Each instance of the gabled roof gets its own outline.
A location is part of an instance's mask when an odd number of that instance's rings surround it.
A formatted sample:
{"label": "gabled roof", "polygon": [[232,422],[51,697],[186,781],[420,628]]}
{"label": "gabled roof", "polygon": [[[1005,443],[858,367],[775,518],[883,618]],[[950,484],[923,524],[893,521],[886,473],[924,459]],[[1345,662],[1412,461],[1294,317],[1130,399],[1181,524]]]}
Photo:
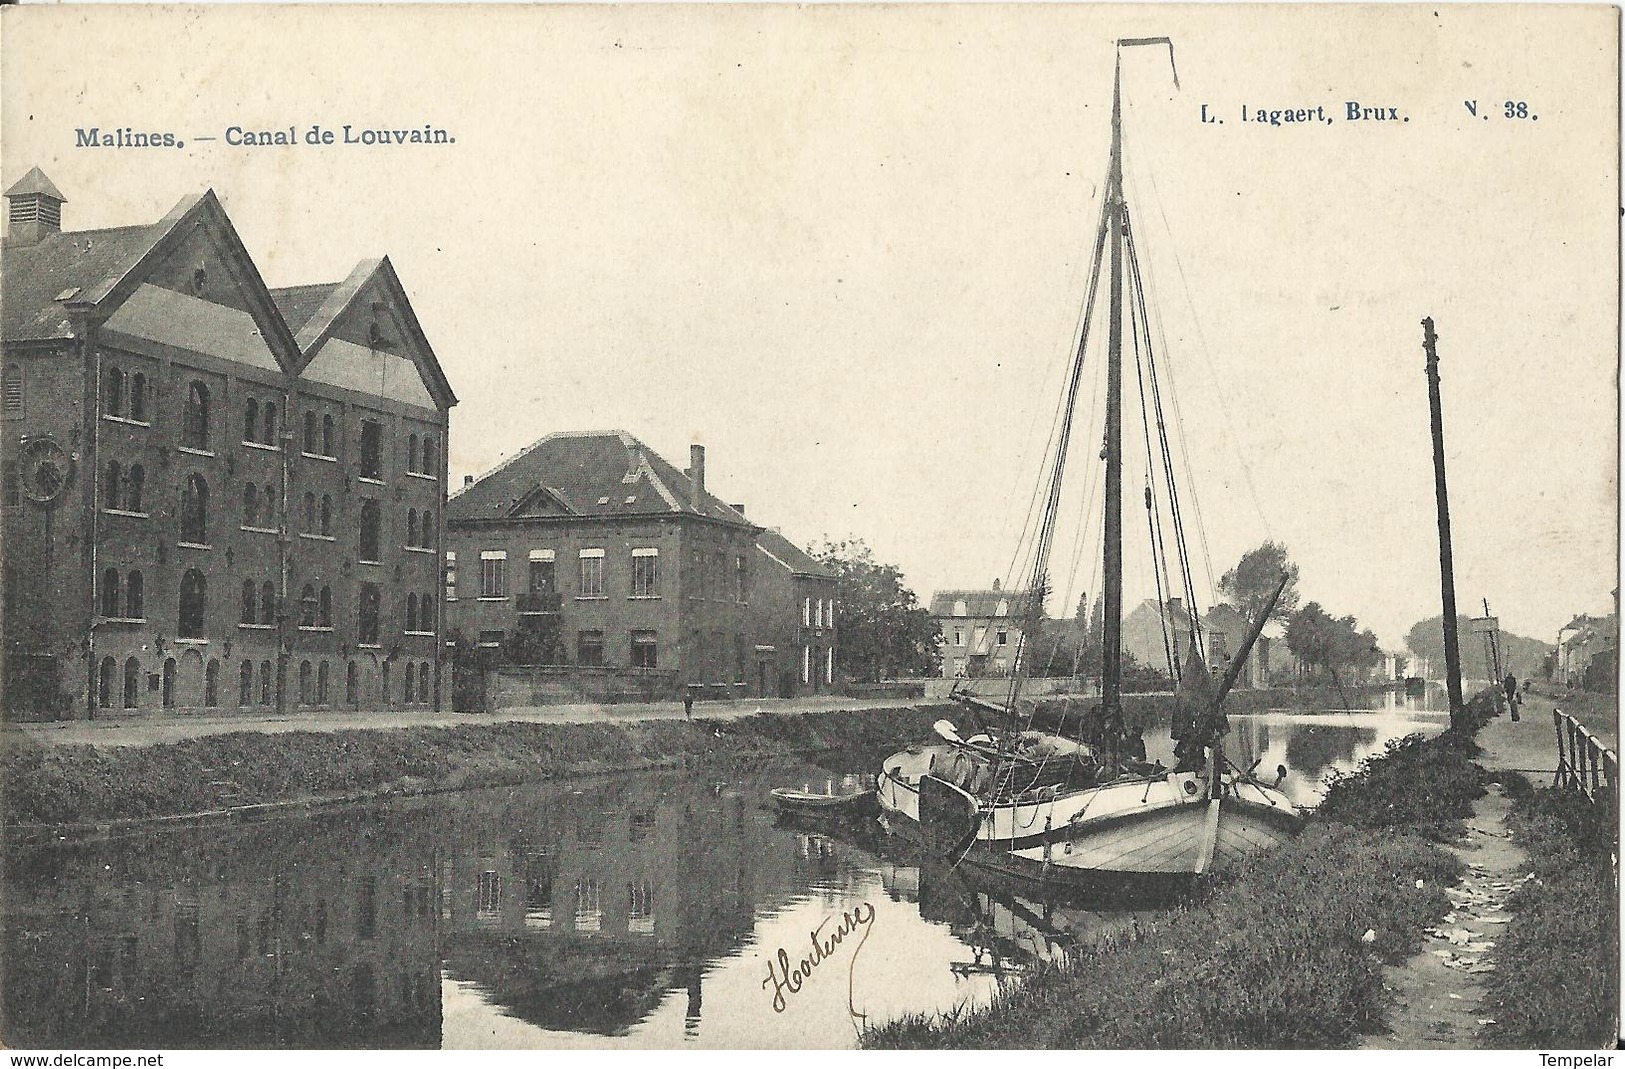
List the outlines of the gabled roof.
{"label": "gabled roof", "polygon": [[966,604],[966,617],[994,617],[1000,601],[1006,602],[1007,611],[1004,615],[1013,617],[1022,613],[1026,595],[1024,590],[963,589],[938,591],[933,594],[930,604],[930,612],[932,616],[953,617],[956,603],[963,600]]}
{"label": "gabled roof", "polygon": [[83,231],[51,233],[32,245],[4,247],[4,271],[0,273],[0,313],[3,317],[3,337],[6,342],[58,339],[70,337],[67,303],[106,283],[109,278],[123,275],[152,243],[156,227],[151,224]]}
{"label": "gabled roof", "polygon": [[560,508],[580,517],[609,517],[651,515],[696,515],[753,529],[754,525],[727,504],[706,491],[698,511],[690,507],[688,477],[624,430],[580,433],[561,432],[545,436],[450,498],[447,507],[447,522],[539,518],[560,515]]}
{"label": "gabled roof", "polygon": [[64,203],[66,198],[36,164],[4,193],[5,197],[36,195],[43,195]]}
{"label": "gabled roof", "polygon": [[140,288],[151,271],[192,235],[198,224],[212,221],[243,284],[243,294],[255,324],[277,362],[291,364],[298,355],[294,339],[232,223],[211,189],[200,195],[184,197],[155,225],[98,231],[62,232],[47,235],[34,245],[4,246],[4,340],[8,342],[69,338],[68,305],[92,307],[97,313],[110,313]]}
{"label": "gabled roof", "polygon": [[279,288],[270,290],[272,298],[288,325],[289,329],[297,334],[301,329],[315,314],[339,283],[321,283]]}
{"label": "gabled roof", "polygon": [[837,578],[834,570],[817,560],[774,529],[764,529],[757,537],[758,549],[765,555],[794,574],[829,579]]}

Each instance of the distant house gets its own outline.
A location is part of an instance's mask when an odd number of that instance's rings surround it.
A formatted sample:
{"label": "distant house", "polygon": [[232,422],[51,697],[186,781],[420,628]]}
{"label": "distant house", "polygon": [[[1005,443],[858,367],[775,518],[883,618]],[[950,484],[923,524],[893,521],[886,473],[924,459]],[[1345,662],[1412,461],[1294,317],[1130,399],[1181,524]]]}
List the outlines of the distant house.
{"label": "distant house", "polygon": [[835,622],[837,579],[833,571],[786,538],[776,529],[763,529],[757,537],[760,613],[755,634],[754,653],[761,687],[772,681],[781,695],[827,690],[836,680],[836,635]]}
{"label": "distant house", "polygon": [[1008,675],[1016,668],[1016,657],[1022,638],[1020,619],[1025,607],[1026,592],[1001,590],[998,579],[991,588],[936,591],[931,600],[930,612],[942,635],[942,669],[944,678],[958,678]]}
{"label": "distant house", "polygon": [[[1169,599],[1165,610],[1159,610],[1157,600],[1147,598],[1125,615],[1122,628],[1123,649],[1141,666],[1168,675],[1170,655],[1176,657],[1181,668],[1186,661],[1191,639],[1191,615],[1180,598]],[[1233,607],[1221,602],[1200,618],[1206,663],[1216,676],[1224,672],[1246,638],[1250,622]],[[1281,671],[1289,660],[1280,626],[1269,623],[1254,645],[1235,686],[1255,689],[1268,687],[1272,673]]]}
{"label": "distant house", "polygon": [[1554,681],[1562,686],[1601,690],[1610,689],[1614,684],[1617,656],[1617,615],[1593,616],[1582,614],[1574,618],[1558,632]]}
{"label": "distant house", "polygon": [[1172,645],[1177,642],[1177,660],[1182,665],[1186,659],[1191,629],[1191,617],[1180,598],[1167,600],[1166,610],[1160,609],[1156,599],[1146,598],[1123,616],[1121,632],[1122,649],[1137,664],[1166,676],[1170,674],[1169,659]]}

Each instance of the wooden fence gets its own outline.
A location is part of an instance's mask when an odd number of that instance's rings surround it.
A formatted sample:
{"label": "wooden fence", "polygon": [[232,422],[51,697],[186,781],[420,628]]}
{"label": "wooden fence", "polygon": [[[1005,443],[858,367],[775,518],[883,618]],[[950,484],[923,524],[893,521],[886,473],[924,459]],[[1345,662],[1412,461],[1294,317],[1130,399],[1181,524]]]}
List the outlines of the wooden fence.
{"label": "wooden fence", "polygon": [[1558,764],[1554,785],[1580,791],[1595,802],[1599,793],[1607,791],[1611,796],[1616,787],[1618,775],[1618,757],[1581,723],[1554,707],[1553,714],[1558,746]]}

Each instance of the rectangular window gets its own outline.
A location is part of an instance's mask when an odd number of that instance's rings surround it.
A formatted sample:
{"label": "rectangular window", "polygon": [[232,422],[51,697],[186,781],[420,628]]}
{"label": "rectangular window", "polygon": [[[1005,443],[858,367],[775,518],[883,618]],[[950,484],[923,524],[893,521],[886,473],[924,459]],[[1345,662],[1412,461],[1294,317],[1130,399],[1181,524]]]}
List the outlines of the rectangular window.
{"label": "rectangular window", "polygon": [[826,683],[833,683],[834,647],[828,647],[825,652],[825,679]]}
{"label": "rectangular window", "polygon": [[578,636],[577,663],[582,666],[602,666],[604,662],[604,639],[602,630],[579,631]]}
{"label": "rectangular window", "polygon": [[811,682],[811,667],[812,663],[810,646],[803,646],[802,650],[801,681],[804,685]]}
{"label": "rectangular window", "polygon": [[500,599],[506,597],[506,551],[481,551],[481,567],[480,598]]}
{"label": "rectangular window", "polygon": [[602,597],[604,592],[603,577],[604,549],[582,549],[579,555],[579,582],[578,597]]}
{"label": "rectangular window", "polygon": [[1002,629],[997,631],[996,636],[997,645],[1001,646],[1006,646],[1008,643],[1008,632]]}
{"label": "rectangular window", "polygon": [[973,643],[976,652],[985,652],[986,636],[986,627],[976,627],[974,633]]}
{"label": "rectangular window", "polygon": [[556,591],[555,555],[552,549],[531,549],[529,553],[529,592],[533,594],[552,593]]}
{"label": "rectangular window", "polygon": [[649,598],[658,596],[658,548],[634,548],[632,552],[632,597]]}
{"label": "rectangular window", "polygon": [[445,554],[445,601],[457,601],[456,553],[448,550]]}
{"label": "rectangular window", "polygon": [[363,644],[377,645],[379,641],[380,591],[378,584],[368,583],[361,583],[358,599],[358,641]]}
{"label": "rectangular window", "polygon": [[648,630],[640,630],[631,632],[631,663],[633,667],[651,669],[657,668],[657,647],[656,632]]}
{"label": "rectangular window", "polygon": [[965,645],[964,632],[960,629],[955,629],[953,633],[953,645],[957,647],[962,647]]}
{"label": "rectangular window", "polygon": [[501,874],[493,869],[480,873],[477,880],[476,897],[476,913],[480,918],[491,919],[500,916],[502,905],[502,883]]}
{"label": "rectangular window", "polygon": [[808,596],[804,601],[802,617],[802,623],[803,627],[810,627],[812,622],[812,599]]}
{"label": "rectangular window", "polygon": [[739,555],[736,559],[735,588],[735,600],[740,603],[746,603],[748,599],[749,588],[747,558]]}
{"label": "rectangular window", "polygon": [[360,448],[360,475],[365,478],[382,479],[382,424],[372,420],[362,420]]}

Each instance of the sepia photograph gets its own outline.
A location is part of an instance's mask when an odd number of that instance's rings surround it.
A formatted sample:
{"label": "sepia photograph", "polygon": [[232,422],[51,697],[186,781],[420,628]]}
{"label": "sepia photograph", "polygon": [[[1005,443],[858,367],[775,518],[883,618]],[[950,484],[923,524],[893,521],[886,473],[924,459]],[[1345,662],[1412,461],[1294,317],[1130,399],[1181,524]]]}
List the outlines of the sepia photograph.
{"label": "sepia photograph", "polygon": [[589,5],[8,6],[0,10],[1,323],[0,1041],[11,1065],[161,1067],[173,1052],[651,1050],[1043,1049],[1583,1052],[1540,1064],[1578,1066],[1620,1042],[1619,817],[1620,9],[1601,5],[611,4]]}

